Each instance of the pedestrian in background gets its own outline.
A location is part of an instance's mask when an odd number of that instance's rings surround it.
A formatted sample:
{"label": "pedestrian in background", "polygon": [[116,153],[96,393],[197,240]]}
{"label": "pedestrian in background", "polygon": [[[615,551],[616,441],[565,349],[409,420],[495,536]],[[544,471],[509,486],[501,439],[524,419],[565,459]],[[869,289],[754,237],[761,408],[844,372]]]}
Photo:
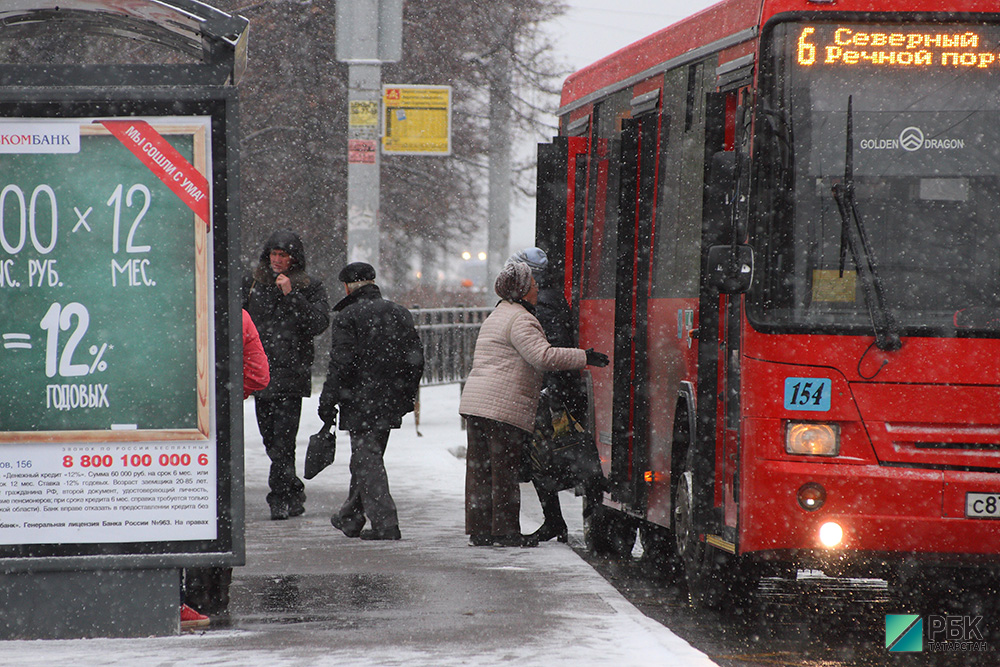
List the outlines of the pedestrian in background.
{"label": "pedestrian in background", "polygon": [[314,358],[314,338],[329,326],[329,307],[326,290],[320,281],[306,273],[306,257],[301,238],[292,231],[282,230],[273,233],[262,249],[257,267],[243,280],[243,305],[256,325],[270,365],[270,385],[256,394],[255,406],[258,425],[271,465],[268,479],[270,491],[267,496],[271,519],[280,520],[304,514],[304,485],[295,472],[295,442],[300,420],[302,399],[311,394],[311,369]]}
{"label": "pedestrian in background", "polygon": [[[345,266],[337,278],[345,285],[346,296],[334,306],[328,374],[320,396],[319,416],[326,423],[336,423],[339,408],[339,428],[350,433],[351,447],[349,495],[339,511],[331,517],[331,523],[347,536],[370,540],[397,540],[401,538],[396,507],[390,493],[383,457],[391,429],[398,429],[405,414],[413,411],[424,363],[423,348],[410,313],[406,308],[383,298],[375,280],[375,269],[365,262],[355,262]],[[371,521],[371,528],[363,530],[366,521]]]}
{"label": "pedestrian in background", "polygon": [[495,290],[501,301],[482,325],[476,343],[472,368],[462,393],[459,411],[467,419],[466,530],[473,546],[535,546],[538,542],[535,537],[521,534],[519,522],[520,504],[518,471],[527,442],[533,431],[544,371],[579,370],[588,365],[607,366],[608,357],[592,350],[551,346],[533,312],[537,303],[538,287],[527,264],[514,261],[503,268],[496,279]]}
{"label": "pedestrian in background", "polygon": [[[506,263],[521,261],[528,265],[538,286],[537,302],[534,313],[551,345],[558,347],[575,347],[575,338],[571,311],[557,278],[553,276],[546,253],[538,247],[528,247],[511,256]],[[564,407],[579,424],[587,424],[588,403],[580,371],[546,371],[543,381],[544,395],[539,404],[536,418],[538,423],[551,419],[550,406]],[[546,541],[555,537],[562,542],[568,541],[567,527],[562,514],[557,491],[552,488],[553,480],[540,479],[538,474],[533,472],[532,481],[543,512],[543,524],[531,535],[539,541]],[[598,463],[593,466],[579,465],[578,470],[588,470],[587,478],[572,480],[584,488],[584,517],[588,516],[601,498],[604,482]],[[597,455],[596,451],[579,454],[593,454],[596,463]]]}

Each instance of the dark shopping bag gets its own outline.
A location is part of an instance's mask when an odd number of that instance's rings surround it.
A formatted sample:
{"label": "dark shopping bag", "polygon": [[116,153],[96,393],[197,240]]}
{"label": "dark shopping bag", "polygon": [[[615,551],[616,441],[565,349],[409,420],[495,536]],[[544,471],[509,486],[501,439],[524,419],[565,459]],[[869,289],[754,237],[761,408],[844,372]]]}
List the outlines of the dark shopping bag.
{"label": "dark shopping bag", "polygon": [[326,423],[320,431],[310,437],[306,454],[304,469],[304,479],[311,479],[333,463],[335,456],[336,436],[332,429],[333,424]]}
{"label": "dark shopping bag", "polygon": [[543,393],[543,398],[548,404],[541,414],[549,413],[549,419],[541,419],[536,422],[536,428],[529,447],[531,463],[532,477],[544,490],[557,491],[575,487],[601,475],[600,463],[591,435],[568,411],[563,403],[546,398]]}

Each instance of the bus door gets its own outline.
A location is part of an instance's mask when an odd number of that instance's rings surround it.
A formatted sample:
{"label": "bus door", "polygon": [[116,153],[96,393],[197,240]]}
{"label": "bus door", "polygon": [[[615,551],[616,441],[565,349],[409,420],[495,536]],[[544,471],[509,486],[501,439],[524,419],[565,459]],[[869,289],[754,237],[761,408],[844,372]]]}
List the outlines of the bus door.
{"label": "bus door", "polygon": [[[696,480],[702,481],[695,488],[696,521],[704,531],[720,532],[730,549],[735,549],[739,493],[739,425],[740,417],[739,386],[742,309],[741,294],[723,294],[709,286],[704,278],[711,272],[707,262],[704,266],[699,311],[698,399],[697,444],[692,462]],[[706,253],[709,247],[732,243],[734,179],[739,171],[733,137],[736,112],[736,93],[709,93],[706,102],[706,180],[702,247]]]}
{"label": "bus door", "polygon": [[647,484],[644,476],[649,468],[649,422],[648,305],[651,281],[651,250],[653,242],[657,187],[657,142],[661,117],[653,113],[622,120],[618,229],[616,247],[616,272],[613,386],[611,481],[611,498],[638,511],[645,510]]}
{"label": "bus door", "polygon": [[537,145],[536,245],[545,251],[555,274],[563,276],[564,296],[572,309],[574,323],[578,320],[580,293],[580,280],[583,264],[583,221],[586,204],[587,164],[590,142],[586,137],[555,137],[551,143]]}
{"label": "bus door", "polygon": [[[724,335],[724,378],[723,405],[720,412],[723,443],[722,480],[724,537],[732,543],[737,542],[738,511],[740,496],[741,434],[741,377],[743,310],[744,298],[742,293],[721,295],[725,318]],[[747,106],[745,95],[740,105],[737,91],[732,90],[720,95],[724,122],[724,149],[734,152],[735,169],[729,186],[732,198],[737,202],[747,201],[741,194],[749,191],[748,131],[735,125],[744,122],[742,110]],[[725,213],[722,233],[724,243],[745,243],[745,206],[738,203],[730,206]]]}

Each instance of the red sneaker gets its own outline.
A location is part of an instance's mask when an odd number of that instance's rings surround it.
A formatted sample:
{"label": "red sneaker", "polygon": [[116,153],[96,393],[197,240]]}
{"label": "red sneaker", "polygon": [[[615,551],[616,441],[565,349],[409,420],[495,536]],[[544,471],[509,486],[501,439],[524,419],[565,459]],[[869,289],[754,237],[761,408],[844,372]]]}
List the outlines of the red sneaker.
{"label": "red sneaker", "polygon": [[209,617],[198,612],[186,604],[182,604],[180,610],[180,625],[181,629],[191,629],[208,626],[211,623]]}

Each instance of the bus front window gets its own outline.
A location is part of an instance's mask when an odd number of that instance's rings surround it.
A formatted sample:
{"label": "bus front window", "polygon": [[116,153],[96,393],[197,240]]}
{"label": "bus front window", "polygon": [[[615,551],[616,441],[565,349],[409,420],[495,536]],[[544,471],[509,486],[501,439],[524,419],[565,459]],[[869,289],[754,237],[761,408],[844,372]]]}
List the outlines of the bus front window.
{"label": "bus front window", "polygon": [[849,184],[884,290],[884,305],[904,335],[948,335],[961,331],[1000,331],[1000,25],[962,24],[787,22],[765,33],[757,113],[752,238],[757,254],[758,277],[748,299],[748,312],[756,327],[808,333],[872,333],[872,303],[856,254],[849,252],[837,196]]}

